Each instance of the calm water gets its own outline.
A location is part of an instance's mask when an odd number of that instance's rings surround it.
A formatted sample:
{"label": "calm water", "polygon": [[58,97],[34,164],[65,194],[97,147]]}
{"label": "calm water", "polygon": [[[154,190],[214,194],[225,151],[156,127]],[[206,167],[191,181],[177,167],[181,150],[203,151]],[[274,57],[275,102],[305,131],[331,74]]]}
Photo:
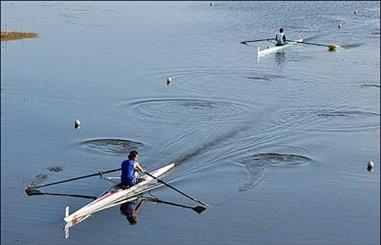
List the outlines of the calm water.
{"label": "calm water", "polygon": [[[204,2],[1,2],[1,29],[12,31],[36,31],[39,38],[1,43],[1,244],[295,244],[380,244],[380,2],[217,2],[212,6]],[[136,225],[130,225],[117,207],[99,213],[73,228],[69,240],[64,240],[64,207],[70,206],[72,212],[90,201],[74,197],[41,196],[25,196],[25,185],[51,182],[119,167],[120,163],[134,147],[141,152],[141,162],[148,171],[174,161],[181,164],[164,178],[181,190],[211,205],[201,216],[190,210],[167,205],[144,202]],[[282,25],[289,39],[316,36],[311,42],[360,45],[333,53],[319,46],[298,45],[282,53],[271,54],[256,60],[256,47],[270,45],[266,42],[241,45],[240,41],[272,37]],[[42,191],[99,195],[111,184],[96,177],[46,188]],[[192,206],[198,205],[163,186],[152,193],[164,200]],[[366,171],[367,160],[373,160],[376,166],[372,172]],[[81,129],[75,129],[73,121],[81,119]],[[166,85],[166,77],[172,77],[172,85]]]}

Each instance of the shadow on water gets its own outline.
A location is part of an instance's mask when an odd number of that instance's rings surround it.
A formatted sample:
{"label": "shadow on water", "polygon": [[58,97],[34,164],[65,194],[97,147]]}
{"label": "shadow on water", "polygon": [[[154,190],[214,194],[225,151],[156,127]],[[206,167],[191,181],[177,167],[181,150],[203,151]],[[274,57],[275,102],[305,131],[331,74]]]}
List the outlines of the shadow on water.
{"label": "shadow on water", "polygon": [[88,140],[81,143],[81,144],[86,146],[91,149],[102,153],[121,154],[126,154],[128,153],[132,150],[139,150],[145,145],[142,143],[130,140],[122,139],[94,139],[92,140]]}

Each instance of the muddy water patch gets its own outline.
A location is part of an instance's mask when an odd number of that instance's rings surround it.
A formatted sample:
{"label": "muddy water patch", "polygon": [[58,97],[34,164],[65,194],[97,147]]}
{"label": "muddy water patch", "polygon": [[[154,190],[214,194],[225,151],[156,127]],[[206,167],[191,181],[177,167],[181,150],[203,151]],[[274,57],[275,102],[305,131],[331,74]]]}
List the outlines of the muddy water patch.
{"label": "muddy water patch", "polygon": [[139,142],[134,141],[125,139],[90,139],[92,140],[87,140],[81,143],[81,145],[86,147],[91,150],[101,153],[114,154],[127,154],[132,150],[139,150],[143,148],[144,144]]}

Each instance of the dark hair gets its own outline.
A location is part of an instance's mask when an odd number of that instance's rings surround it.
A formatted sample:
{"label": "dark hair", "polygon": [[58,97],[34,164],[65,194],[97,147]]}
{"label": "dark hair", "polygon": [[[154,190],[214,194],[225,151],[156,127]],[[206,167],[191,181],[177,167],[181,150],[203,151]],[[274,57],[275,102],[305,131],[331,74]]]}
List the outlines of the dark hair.
{"label": "dark hair", "polygon": [[130,160],[134,160],[138,154],[138,152],[134,150],[132,152],[131,150],[128,156],[128,157]]}
{"label": "dark hair", "polygon": [[283,32],[283,28],[280,28],[280,32],[282,33]]}

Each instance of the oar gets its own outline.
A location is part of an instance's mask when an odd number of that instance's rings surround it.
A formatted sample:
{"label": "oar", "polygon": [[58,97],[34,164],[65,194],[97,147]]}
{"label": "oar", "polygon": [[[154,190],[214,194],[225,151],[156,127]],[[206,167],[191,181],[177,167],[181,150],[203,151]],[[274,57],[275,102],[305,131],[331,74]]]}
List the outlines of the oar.
{"label": "oar", "polygon": [[192,197],[185,193],[172,186],[158,178],[154,176],[149,173],[145,172],[142,172],[149,176],[155,179],[159,182],[167,186],[176,191],[192,200],[201,204],[205,206],[210,206],[205,203]]}
{"label": "oar", "polygon": [[326,44],[322,44],[316,43],[307,42],[301,41],[303,42],[297,41],[293,41],[295,42],[305,44],[319,46],[329,47],[331,45]]}
{"label": "oar", "polygon": [[242,41],[241,44],[246,44],[250,42],[254,42],[265,41],[275,40],[275,38],[267,38],[265,39],[260,39],[248,41]]}
{"label": "oar", "polygon": [[[113,169],[105,171],[102,171],[92,174],[81,176],[69,179],[55,182],[42,185],[36,186],[32,186],[33,188],[39,188],[54,185],[62,183],[68,182],[85,178],[101,175],[113,172],[119,171],[122,169],[120,168],[116,169]],[[30,186],[29,186],[26,188],[31,187],[31,186]]]}
{"label": "oar", "polygon": [[337,49],[342,47],[342,46],[335,44],[325,44],[315,43],[307,42],[301,41],[303,42],[297,41],[295,41],[295,42],[303,44],[312,45],[319,46],[328,47],[328,50],[331,51],[336,51]]}
{"label": "oar", "polygon": [[74,194],[58,193],[52,193],[42,192],[38,190],[31,187],[27,187],[25,190],[25,191],[28,196],[35,195],[49,195],[62,196],[77,197],[91,199],[97,199],[97,197],[95,196],[91,196],[78,194]]}
{"label": "oar", "polygon": [[146,200],[158,203],[162,203],[179,207],[191,209],[200,214],[204,211],[206,210],[206,208],[201,206],[199,206],[193,207],[184,205],[171,202],[161,200],[157,198],[146,198]]}

